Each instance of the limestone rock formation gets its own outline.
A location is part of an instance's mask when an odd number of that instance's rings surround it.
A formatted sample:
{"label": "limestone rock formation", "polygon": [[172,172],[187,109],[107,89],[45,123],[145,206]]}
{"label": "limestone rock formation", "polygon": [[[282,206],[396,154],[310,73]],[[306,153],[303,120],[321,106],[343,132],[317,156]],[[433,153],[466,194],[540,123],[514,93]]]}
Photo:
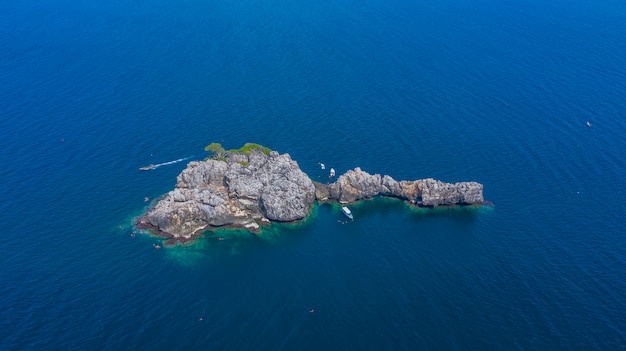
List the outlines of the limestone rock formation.
{"label": "limestone rock formation", "polygon": [[[336,182],[327,186],[331,199],[335,199],[341,203],[348,203],[380,195],[394,197],[405,200],[420,206],[435,206],[461,204],[479,204],[483,202],[483,185],[475,182],[445,183],[431,178],[412,181],[397,181],[388,175],[382,176],[378,174],[372,175],[363,171],[358,167],[340,176]],[[324,194],[323,189],[317,189],[316,194]]]}
{"label": "limestone rock formation", "polygon": [[329,187],[331,198],[343,203],[347,203],[375,196],[382,192],[382,180],[380,174],[371,175],[362,171],[359,167],[340,176],[335,183],[331,184]]}
{"label": "limestone rock formation", "polygon": [[307,217],[315,197],[315,187],[309,177],[301,171],[297,163],[290,158],[289,154],[280,155],[275,151],[267,155],[260,152],[252,152],[248,155],[242,154],[230,154],[225,161],[211,160],[200,162],[190,162],[185,170],[178,176],[175,189],[166,195],[140,219],[139,225],[158,228],[161,232],[174,237],[190,238],[199,231],[211,226],[235,225],[250,228],[257,228],[262,222],[273,221],[293,221]]}
{"label": "limestone rock formation", "polygon": [[254,149],[251,153],[228,153],[224,160],[210,160],[199,162],[190,162],[177,178],[176,187],[166,195],[139,220],[139,226],[157,228],[163,235],[182,240],[190,239],[197,233],[209,227],[232,225],[256,230],[261,224],[275,221],[292,222],[308,216],[314,201],[337,201],[341,203],[349,203],[378,196],[389,196],[408,201],[418,206],[436,206],[460,204],[481,204],[483,200],[483,185],[475,182],[445,183],[431,178],[411,181],[397,181],[388,175],[370,174],[358,168],[348,171],[331,184],[324,184],[312,181],[287,154],[279,154],[273,151],[268,154]]}

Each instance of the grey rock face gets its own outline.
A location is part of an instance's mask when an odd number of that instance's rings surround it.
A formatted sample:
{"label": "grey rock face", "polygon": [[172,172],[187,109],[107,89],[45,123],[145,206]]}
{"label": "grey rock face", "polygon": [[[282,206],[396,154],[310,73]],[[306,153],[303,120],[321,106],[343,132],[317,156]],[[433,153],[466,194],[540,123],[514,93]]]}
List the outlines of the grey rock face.
{"label": "grey rock face", "polygon": [[347,203],[375,196],[383,192],[381,176],[378,174],[372,175],[362,171],[360,168],[353,169],[340,176],[337,181],[329,186],[331,198],[335,199],[342,203]]}
{"label": "grey rock face", "polygon": [[269,156],[259,152],[253,152],[249,155],[237,154],[230,155],[227,161],[209,160],[202,162],[190,162],[187,167],[177,178],[176,188],[170,192],[142,217],[140,222],[154,227],[175,237],[189,238],[194,234],[209,226],[237,225],[249,228],[258,228],[258,223],[266,221],[293,221],[307,217],[315,197],[315,188],[308,176],[301,171],[297,163],[287,154],[281,155],[272,151]]}
{"label": "grey rock face", "polygon": [[268,219],[278,221],[292,221],[303,218],[308,215],[310,207],[313,201],[314,187],[305,191],[296,183],[284,179],[280,179],[270,185],[260,198],[260,206],[262,211]]}
{"label": "grey rock face", "polygon": [[324,201],[329,199],[330,197],[330,190],[328,186],[324,184],[317,182],[314,181],[313,183],[315,187],[315,199],[319,201]]}
{"label": "grey rock face", "polygon": [[217,185],[222,185],[224,176],[228,168],[228,163],[222,161],[212,160],[208,160],[203,162],[190,162],[177,178],[176,188],[201,188],[208,184]]}
{"label": "grey rock face", "polygon": [[341,203],[349,203],[380,195],[396,197],[421,206],[435,206],[459,204],[479,204],[483,202],[483,185],[475,182],[445,183],[431,178],[412,181],[397,181],[388,175],[370,174],[357,168],[339,176],[336,182],[331,184],[314,183],[287,154],[279,154],[273,150],[269,155],[254,151],[250,154],[229,154],[226,161],[210,160],[199,162],[190,162],[177,178],[176,187],[166,195],[139,220],[141,224],[155,227],[175,238],[188,238],[210,226],[233,225],[255,230],[259,225],[273,221],[289,222],[301,219],[308,215],[314,201],[336,200]]}
{"label": "grey rock face", "polygon": [[416,181],[416,185],[419,190],[421,197],[421,204],[425,206],[434,206],[460,204],[474,204],[483,202],[483,188],[482,184],[471,182],[463,182],[451,184],[429,178]]}
{"label": "grey rock face", "polygon": [[[378,174],[371,175],[363,171],[358,167],[340,176],[335,183],[328,185],[330,199],[334,199],[342,203],[348,203],[373,197],[379,195],[395,197],[408,201],[421,206],[433,206],[463,204],[479,204],[483,202],[483,185],[475,182],[445,183],[432,178],[412,181],[396,181],[388,175],[382,177]],[[321,193],[318,189],[317,193]]]}

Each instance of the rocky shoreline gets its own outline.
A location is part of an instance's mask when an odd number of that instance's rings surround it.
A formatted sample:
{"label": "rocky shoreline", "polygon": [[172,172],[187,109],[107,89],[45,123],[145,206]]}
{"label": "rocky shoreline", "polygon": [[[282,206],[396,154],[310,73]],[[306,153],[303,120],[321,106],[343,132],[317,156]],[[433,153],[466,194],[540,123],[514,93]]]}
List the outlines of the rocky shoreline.
{"label": "rocky shoreline", "polygon": [[312,181],[299,167],[289,154],[280,154],[276,151],[266,152],[254,150],[244,153],[229,153],[220,160],[193,161],[178,175],[175,188],[167,194],[137,220],[137,226],[154,230],[172,242],[191,240],[202,232],[213,227],[229,226],[245,228],[252,231],[272,222],[291,222],[303,219],[308,215],[315,201],[334,201],[347,204],[377,196],[394,197],[418,206],[428,207],[483,204],[483,185],[475,182],[446,183],[430,178],[411,181],[397,181],[388,175],[370,174],[357,168],[339,176],[334,183],[324,184]]}

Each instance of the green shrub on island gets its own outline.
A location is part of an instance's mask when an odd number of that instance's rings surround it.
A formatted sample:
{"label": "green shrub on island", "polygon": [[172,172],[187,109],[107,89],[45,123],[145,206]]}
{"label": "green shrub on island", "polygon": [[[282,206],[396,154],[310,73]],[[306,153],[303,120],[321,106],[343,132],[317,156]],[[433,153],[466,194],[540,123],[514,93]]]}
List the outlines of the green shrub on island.
{"label": "green shrub on island", "polygon": [[261,152],[266,155],[269,155],[272,150],[264,146],[254,143],[245,143],[244,146],[239,149],[235,149],[227,151],[233,153],[239,153],[247,155],[250,155],[252,151],[257,150]]}
{"label": "green shrub on island", "polygon": [[211,153],[210,157],[207,157],[207,159],[212,158],[212,159],[221,160],[225,160],[225,155],[226,151],[224,149],[221,144],[215,142],[208,145],[204,148],[204,150]]}
{"label": "green shrub on island", "polygon": [[266,155],[270,155],[271,149],[261,145],[254,143],[247,143],[239,149],[233,149],[226,151],[220,143],[215,143],[215,142],[205,146],[204,150],[210,153],[210,156],[205,159],[212,159],[226,161],[226,155],[230,153],[231,154],[239,154],[250,155],[254,151],[258,151]]}

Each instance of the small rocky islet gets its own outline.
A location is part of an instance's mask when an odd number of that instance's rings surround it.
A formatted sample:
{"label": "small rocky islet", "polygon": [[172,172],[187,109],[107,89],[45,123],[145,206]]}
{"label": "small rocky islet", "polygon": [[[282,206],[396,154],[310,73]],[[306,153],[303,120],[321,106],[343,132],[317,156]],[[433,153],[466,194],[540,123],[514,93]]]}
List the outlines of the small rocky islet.
{"label": "small rocky islet", "polygon": [[287,153],[282,154],[257,144],[247,144],[239,150],[224,151],[219,144],[214,143],[206,148],[213,153],[213,158],[190,162],[178,176],[175,188],[165,195],[137,219],[138,228],[151,229],[159,235],[170,239],[170,243],[190,241],[208,229],[225,226],[245,228],[255,233],[261,226],[276,222],[293,222],[303,219],[309,215],[314,202],[334,201],[343,204],[348,204],[378,196],[393,197],[421,207],[430,207],[460,205],[483,205],[483,185],[476,182],[447,183],[430,178],[410,181],[397,181],[388,175],[370,174],[357,167],[339,176],[335,182],[324,184],[311,180]]}

